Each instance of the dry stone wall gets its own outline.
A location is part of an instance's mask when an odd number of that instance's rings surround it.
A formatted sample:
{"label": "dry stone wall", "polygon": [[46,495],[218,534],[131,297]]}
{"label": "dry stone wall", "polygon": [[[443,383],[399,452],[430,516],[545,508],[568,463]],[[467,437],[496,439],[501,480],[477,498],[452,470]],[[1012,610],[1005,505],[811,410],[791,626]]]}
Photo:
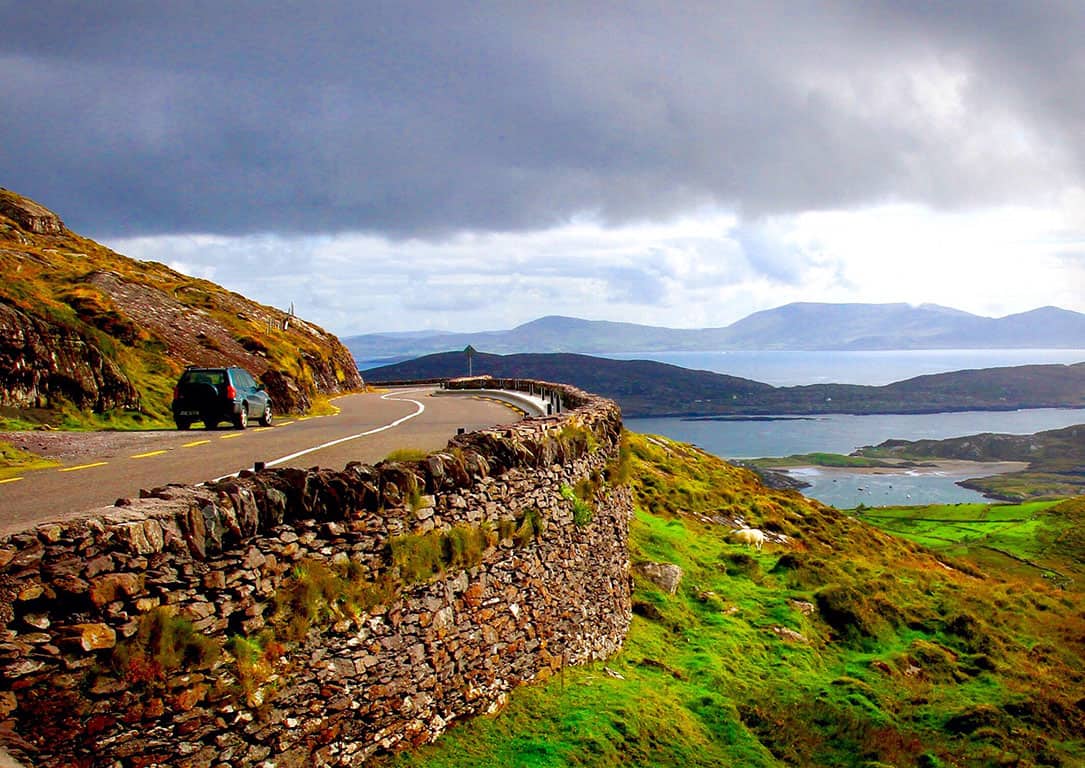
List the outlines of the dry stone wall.
{"label": "dry stone wall", "polygon": [[[565,386],[546,385],[566,403],[563,414],[456,437],[445,450],[416,463],[351,464],[344,470],[267,470],[208,486],[159,488],[138,500],[73,522],[44,526],[0,541],[0,742],[25,765],[46,766],[286,766],[359,765],[375,753],[434,740],[453,720],[496,709],[517,684],[547,678],[565,666],[605,657],[620,649],[631,615],[627,536],[632,504],[627,490],[608,481],[619,459],[621,420],[617,404]],[[436,543],[439,566],[413,572]]]}

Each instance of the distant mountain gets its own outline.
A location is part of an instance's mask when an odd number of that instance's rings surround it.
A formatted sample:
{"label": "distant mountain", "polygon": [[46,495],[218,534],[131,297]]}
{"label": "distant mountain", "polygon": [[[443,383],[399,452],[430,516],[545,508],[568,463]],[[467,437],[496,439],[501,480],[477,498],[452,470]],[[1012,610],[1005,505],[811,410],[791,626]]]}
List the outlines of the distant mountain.
{"label": "distant mountain", "polygon": [[[979,333],[989,320],[964,312],[931,304],[916,307],[906,304],[846,304],[795,303],[756,313],[733,324],[726,329],[729,344],[734,348],[759,349],[903,349],[946,346],[941,339],[953,346],[949,338],[965,333]],[[1081,341],[1085,342],[1085,314],[1083,317]]]}
{"label": "distant mountain", "polygon": [[[504,356],[481,353],[472,356],[472,373],[504,377],[523,377],[566,383],[612,398],[620,404],[626,416],[703,416],[806,415],[832,413],[926,413],[971,410],[1006,410],[1042,407],[1085,408],[1085,363],[1073,365],[1036,365],[963,371],[922,376],[884,386],[832,384],[780,387],[737,377],[642,360],[624,361],[573,354],[524,354]],[[467,357],[461,352],[435,354],[366,371],[367,382],[372,383],[463,376],[467,374]]]}
{"label": "distant mountain", "polygon": [[565,352],[590,354],[677,351],[748,350],[857,350],[910,349],[1085,348],[1085,315],[1051,306],[1000,318],[987,318],[939,305],[794,303],[753,314],[725,328],[681,329],[555,316],[544,317],[509,330],[474,333],[420,332],[352,336],[342,339],[358,361],[377,361],[461,349],[468,345],[491,353]]}

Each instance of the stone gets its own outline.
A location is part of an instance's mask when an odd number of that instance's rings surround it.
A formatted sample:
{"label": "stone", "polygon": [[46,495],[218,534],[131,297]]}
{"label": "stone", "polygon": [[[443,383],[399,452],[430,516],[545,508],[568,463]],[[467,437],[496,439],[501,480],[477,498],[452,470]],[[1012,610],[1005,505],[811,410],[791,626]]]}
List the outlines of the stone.
{"label": "stone", "polygon": [[642,562],[634,564],[633,570],[669,594],[675,594],[683,576],[683,570],[675,564],[666,563]]}
{"label": "stone", "polygon": [[89,591],[90,597],[95,606],[100,608],[122,597],[133,597],[139,594],[143,588],[143,577],[130,573],[111,573],[96,578],[91,581]]}
{"label": "stone", "polygon": [[792,629],[780,626],[774,626],[770,628],[776,635],[789,642],[807,642],[806,638],[800,633]]}
{"label": "stone", "polygon": [[164,544],[164,538],[161,525],[153,519],[120,524],[115,527],[114,532],[118,539],[126,544],[129,550],[135,554],[146,555],[161,552]]}
{"label": "stone", "polygon": [[12,664],[4,668],[3,673],[5,677],[14,678],[21,677],[38,672],[46,668],[46,664],[39,660],[23,659]]}
{"label": "stone", "polygon": [[52,585],[61,592],[71,595],[81,595],[86,593],[89,589],[89,585],[87,581],[81,578],[71,575],[64,574],[54,577],[51,581]]}
{"label": "stone", "polygon": [[89,560],[86,565],[85,570],[85,577],[91,578],[100,574],[113,571],[115,567],[114,559],[109,555],[105,554]]}
{"label": "stone", "polygon": [[37,599],[45,594],[45,588],[40,584],[30,584],[19,591],[17,596],[20,601],[28,602]]}
{"label": "stone", "polygon": [[56,543],[60,541],[64,532],[60,525],[53,524],[39,525],[37,531],[39,537],[46,543]]}
{"label": "stone", "polygon": [[[39,632],[3,635],[1,682],[36,685],[40,676],[57,685],[62,675],[84,687],[97,679],[115,636],[135,637],[146,614],[161,605],[190,620],[196,632],[221,643],[234,634],[258,634],[294,564],[315,560],[339,569],[356,562],[373,582],[388,570],[388,538],[418,526],[437,531],[519,517],[533,507],[551,520],[545,535],[529,543],[485,548],[482,562],[415,585],[356,613],[354,604],[338,605],[300,645],[267,645],[259,662],[272,674],[253,689],[249,701],[240,700],[229,651],[200,679],[177,673],[155,690],[122,678],[81,688],[84,699],[117,719],[116,731],[92,741],[72,733],[103,765],[155,763],[174,768],[202,765],[360,765],[383,743],[395,748],[430,741],[455,719],[502,706],[504,692],[526,680],[558,674],[563,665],[604,658],[619,649],[632,612],[626,539],[632,506],[629,494],[606,488],[600,491],[596,525],[578,531],[562,521],[560,488],[600,470],[615,456],[621,417],[613,403],[570,393],[565,402],[588,405],[579,423],[594,432],[599,449],[570,460],[553,443],[563,417],[461,436],[435,461],[405,463],[388,471],[353,464],[347,471],[272,469],[201,487],[170,487],[107,515],[50,533],[47,556],[21,553],[35,542],[23,539],[0,542],[0,557],[24,558],[25,566],[4,569],[13,575],[9,595],[38,586],[13,613],[16,631],[40,615],[51,623]],[[43,601],[55,596],[78,609],[83,628],[64,627]],[[380,489],[401,506],[380,508]],[[57,755],[57,764],[74,763],[74,755]],[[415,488],[430,491],[410,505]],[[11,723],[26,715],[15,709]]]}
{"label": "stone", "polygon": [[87,652],[113,648],[116,644],[116,631],[108,625],[101,623],[87,623],[72,625],[65,627],[63,641],[76,646]]}

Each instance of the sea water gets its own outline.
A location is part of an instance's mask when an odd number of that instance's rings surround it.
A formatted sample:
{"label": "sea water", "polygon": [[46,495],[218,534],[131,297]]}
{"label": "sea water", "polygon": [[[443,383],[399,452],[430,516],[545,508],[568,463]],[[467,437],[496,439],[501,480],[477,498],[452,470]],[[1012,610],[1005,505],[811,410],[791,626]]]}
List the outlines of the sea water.
{"label": "sea water", "polygon": [[[1008,412],[976,412],[910,415],[831,415],[811,417],[781,417],[771,420],[694,420],[674,418],[626,419],[626,426],[633,431],[660,434],[697,445],[718,456],[730,459],[784,456],[815,452],[850,453],[861,446],[874,445],[889,439],[940,439],[987,432],[1026,434],[1085,423],[1085,409],[1034,409]],[[922,375],[972,369],[1038,364],[1070,364],[1085,361],[1085,349],[999,349],[991,350],[794,351],[673,352],[605,355],[615,359],[649,359],[693,369],[708,370],[781,386],[827,383],[882,385]],[[958,480],[984,474],[980,471],[967,474],[937,473],[876,475],[812,469],[800,471],[802,479],[812,484],[803,493],[835,506],[947,503],[982,501],[982,494],[955,485]]]}
{"label": "sea water", "polygon": [[[778,457],[816,452],[848,454],[863,446],[875,445],[889,439],[941,439],[988,432],[1015,434],[1026,434],[1085,423],[1085,409],[1033,409],[1001,412],[972,412],[906,415],[822,415],[811,417],[779,417],[769,420],[702,420],[675,418],[626,418],[624,426],[635,432],[661,435],[695,444],[713,454],[728,459]],[[813,484],[802,492],[809,496],[841,508],[878,505],[948,503],[984,500],[980,493],[956,486],[955,481],[985,474],[981,470],[964,475],[934,474],[873,475],[812,469],[800,478]]]}

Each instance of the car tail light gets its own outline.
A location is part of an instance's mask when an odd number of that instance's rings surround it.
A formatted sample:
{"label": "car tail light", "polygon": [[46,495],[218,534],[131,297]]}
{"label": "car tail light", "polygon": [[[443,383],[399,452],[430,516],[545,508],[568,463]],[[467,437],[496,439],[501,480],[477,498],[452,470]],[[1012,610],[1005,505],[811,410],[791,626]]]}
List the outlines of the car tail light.
{"label": "car tail light", "polygon": [[235,388],[232,384],[228,384],[226,390],[226,397],[231,400],[236,398],[237,392]]}
{"label": "car tail light", "polygon": [[179,388],[180,387],[176,386],[173,389],[173,399],[175,400],[179,399]]}

